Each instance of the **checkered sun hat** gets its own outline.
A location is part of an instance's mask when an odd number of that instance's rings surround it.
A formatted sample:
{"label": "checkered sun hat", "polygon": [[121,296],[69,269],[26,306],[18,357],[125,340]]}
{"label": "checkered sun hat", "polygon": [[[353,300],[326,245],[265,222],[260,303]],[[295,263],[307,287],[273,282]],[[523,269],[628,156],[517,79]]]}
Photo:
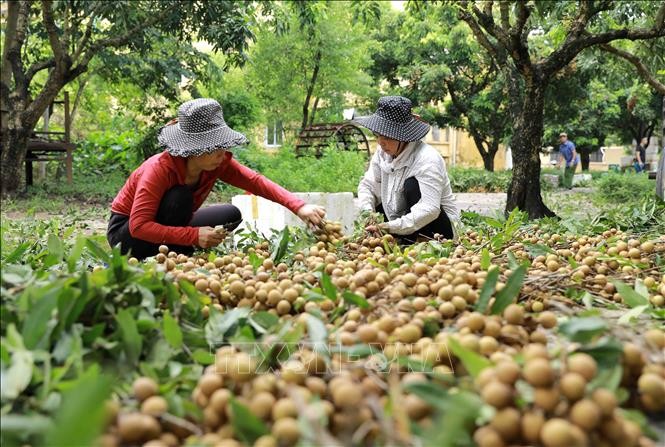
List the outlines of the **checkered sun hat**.
{"label": "checkered sun hat", "polygon": [[380,98],[378,102],[378,109],[374,114],[357,118],[353,121],[379,135],[403,142],[419,141],[426,136],[429,130],[430,126],[425,122],[411,112],[412,105],[411,101],[407,98],[399,96],[386,96]]}
{"label": "checkered sun hat", "polygon": [[178,108],[178,121],[164,126],[160,131],[158,137],[159,144],[164,147],[172,155],[182,157],[196,156],[222,149],[227,149],[247,143],[248,139],[242,134],[232,129],[225,123],[221,106],[217,101],[207,98],[200,98],[185,102]]}

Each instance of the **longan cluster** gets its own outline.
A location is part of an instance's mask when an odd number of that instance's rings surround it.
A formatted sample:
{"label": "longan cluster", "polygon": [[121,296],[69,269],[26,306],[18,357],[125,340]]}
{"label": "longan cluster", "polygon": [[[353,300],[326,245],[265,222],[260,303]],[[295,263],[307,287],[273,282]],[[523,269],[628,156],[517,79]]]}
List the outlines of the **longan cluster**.
{"label": "longan cluster", "polygon": [[[474,437],[479,446],[528,445],[552,447],[583,445],[651,445],[638,426],[623,416],[613,393],[595,384],[598,368],[592,357],[581,352],[555,360],[545,347],[559,321],[552,303],[562,297],[561,290],[574,285],[604,298],[621,301],[610,279],[641,277],[653,306],[661,306],[665,290],[665,279],[654,263],[657,255],[665,252],[665,238],[641,243],[614,229],[594,237],[571,237],[534,231],[495,254],[488,270],[484,269],[481,248],[487,242],[476,232],[467,232],[446,258],[420,256],[420,245],[401,250],[391,235],[370,235],[356,242],[345,239],[337,222],[326,222],[314,245],[293,255],[291,265],[272,261],[266,241],[244,252],[234,251],[212,259],[179,255],[162,246],[155,260],[173,281],[187,281],[211,299],[202,312],[240,307],[270,312],[307,329],[308,318],[320,318],[327,331],[329,352],[324,354],[304,345],[295,347],[290,357],[267,369],[260,358],[231,345],[217,350],[214,364],[205,370],[191,396],[203,414],[196,441],[204,445],[239,446],[238,435],[233,428],[233,398],[266,423],[271,433],[256,440],[256,446],[293,445],[304,437],[297,419],[327,420],[331,435],[349,441],[360,431],[363,443],[382,442],[382,420],[375,411],[388,405],[424,428],[432,426],[432,408],[417,395],[402,391],[406,385],[443,376],[462,378],[470,375],[450,347],[453,342],[490,360],[493,366],[481,372],[475,386],[485,402],[496,410],[490,422],[476,430]],[[665,345],[665,334],[658,328],[644,332],[644,347],[629,343],[624,344],[622,386],[635,391],[627,405],[655,413],[665,408],[664,371],[661,353]],[[165,417],[168,407],[153,385],[148,392],[134,391],[138,409],[118,414],[117,403],[109,436],[119,443],[147,443],[152,447],[179,445],[197,433],[172,426]],[[502,291],[511,273],[506,253],[531,262],[518,304],[513,302],[498,315],[486,315],[474,309],[490,271],[498,268],[499,276],[494,292]],[[379,363],[404,358],[429,365],[436,375],[432,377],[400,366],[386,370]],[[324,289],[320,272],[325,272],[340,294],[334,299],[321,293],[311,300],[310,288]],[[358,344],[369,344],[375,354],[361,360],[349,358],[342,350]],[[344,306],[343,291],[348,291],[367,302],[363,307]],[[532,256],[529,244],[547,246],[550,252]],[[492,296],[486,308],[491,309],[497,300]],[[259,342],[269,344],[272,334]]]}
{"label": "longan cluster", "polygon": [[[600,386],[592,386],[598,370],[596,362],[592,357],[584,353],[574,353],[566,358],[561,368],[557,368],[543,345],[531,343],[521,351],[525,362],[522,367],[509,358],[497,363],[494,367],[483,370],[476,381],[484,401],[496,410],[488,424],[477,429],[473,437],[480,447],[512,445],[529,445],[551,447],[592,446],[641,446],[654,445],[642,432],[638,424],[625,418],[618,408],[617,398],[613,392]],[[527,405],[518,407],[516,399],[525,386],[531,390],[532,397],[527,398],[521,393],[521,398],[527,400]]]}

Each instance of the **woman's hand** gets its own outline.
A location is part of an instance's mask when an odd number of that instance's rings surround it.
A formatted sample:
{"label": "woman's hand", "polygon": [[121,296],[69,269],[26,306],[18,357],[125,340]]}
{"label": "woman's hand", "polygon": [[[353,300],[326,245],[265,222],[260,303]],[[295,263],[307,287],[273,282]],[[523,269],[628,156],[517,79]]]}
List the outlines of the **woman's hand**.
{"label": "woman's hand", "polygon": [[385,223],[380,223],[373,225],[369,225],[365,227],[365,231],[369,233],[378,233],[387,231],[387,224]]}
{"label": "woman's hand", "polygon": [[207,226],[205,227],[199,227],[198,245],[203,248],[208,248],[213,247],[219,245],[223,241],[226,236],[226,232],[221,232],[212,227]]}
{"label": "woman's hand", "polygon": [[310,227],[320,227],[323,222],[323,218],[325,217],[325,210],[322,206],[306,204],[300,208],[297,212],[297,216]]}

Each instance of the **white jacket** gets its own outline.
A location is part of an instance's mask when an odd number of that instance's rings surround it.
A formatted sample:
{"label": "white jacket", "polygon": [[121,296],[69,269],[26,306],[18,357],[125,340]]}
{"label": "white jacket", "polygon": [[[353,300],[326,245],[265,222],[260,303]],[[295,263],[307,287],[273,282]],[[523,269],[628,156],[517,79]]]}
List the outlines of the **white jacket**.
{"label": "white jacket", "polygon": [[[400,155],[394,158],[377,148],[370,162],[370,166],[358,185],[358,196],[361,210],[375,211],[380,203],[388,219],[387,228],[389,232],[400,235],[411,234],[433,221],[439,216],[442,207],[457,234],[456,228],[459,224],[460,216],[447,174],[444,159],[434,148],[421,141],[410,142]],[[421,195],[420,201],[408,212],[404,191],[404,181],[411,177],[415,177],[419,184]]]}

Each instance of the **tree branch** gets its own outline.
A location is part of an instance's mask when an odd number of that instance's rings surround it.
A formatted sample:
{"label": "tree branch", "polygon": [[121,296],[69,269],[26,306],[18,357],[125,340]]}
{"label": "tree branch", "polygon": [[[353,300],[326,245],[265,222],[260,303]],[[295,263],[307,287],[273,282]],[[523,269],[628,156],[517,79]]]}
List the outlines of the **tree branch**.
{"label": "tree branch", "polygon": [[634,65],[640,75],[651,87],[661,94],[665,95],[665,84],[661,83],[649,70],[646,66],[640,59],[640,58],[631,53],[617,48],[609,44],[602,44],[598,46],[603,50],[624,59]]}
{"label": "tree branch", "polygon": [[58,30],[53,17],[52,4],[52,0],[42,0],[42,9],[44,24],[47,32],[50,45],[53,52],[56,65],[65,62],[67,57],[67,53],[65,49],[64,50],[58,34]]}
{"label": "tree branch", "polygon": [[[11,72],[14,78],[14,93],[17,93],[20,97],[27,98],[28,85],[25,81],[25,76],[23,62],[21,56],[21,50],[25,43],[26,33],[29,22],[29,15],[30,3],[27,1],[20,1],[17,6],[15,2],[9,2],[11,6],[17,7],[16,13],[16,25],[14,37],[6,47],[8,64],[11,68]],[[13,36],[6,34],[7,41]],[[6,88],[10,88],[9,82]],[[3,78],[3,83],[6,81]]]}
{"label": "tree branch", "polygon": [[76,44],[73,57],[72,58],[73,63],[76,63],[79,59],[86,46],[91,38],[94,21],[98,13],[101,8],[102,3],[98,2],[92,9],[90,13],[87,17],[89,22],[86,24],[86,28],[80,40]]}
{"label": "tree branch", "polygon": [[29,84],[35,75],[35,74],[42,70],[54,67],[56,63],[54,58],[50,58],[52,59],[44,60],[37,62],[30,66],[26,73],[26,79]]}
{"label": "tree branch", "polygon": [[539,64],[545,75],[547,76],[551,75],[569,63],[578,53],[584,49],[594,45],[605,44],[618,39],[639,40],[665,36],[665,26],[663,26],[663,20],[665,17],[665,3],[663,3],[659,9],[657,16],[656,22],[653,27],[648,29],[644,28],[634,29],[622,28],[593,35],[593,34],[584,33],[574,38],[566,40],[563,45],[552,53],[549,57]]}

